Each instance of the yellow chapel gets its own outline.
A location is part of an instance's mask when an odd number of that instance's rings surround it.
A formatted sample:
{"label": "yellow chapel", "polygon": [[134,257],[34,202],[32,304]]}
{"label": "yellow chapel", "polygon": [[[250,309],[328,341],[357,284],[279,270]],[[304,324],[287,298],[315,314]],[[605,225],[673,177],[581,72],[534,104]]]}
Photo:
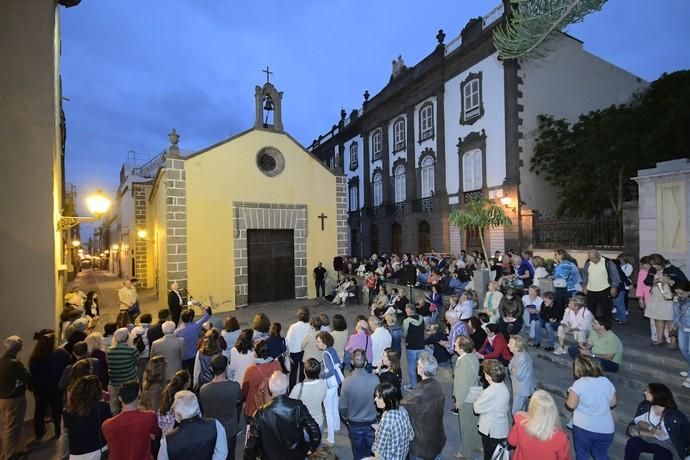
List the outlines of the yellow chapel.
{"label": "yellow chapel", "polygon": [[165,305],[169,284],[175,281],[193,297],[209,303],[217,309],[229,310],[252,303],[315,297],[312,269],[321,261],[327,269],[335,256],[344,255],[347,249],[347,218],[345,177],[331,171],[282,128],[282,94],[270,82],[255,90],[256,118],[252,128],[194,153],[182,156],[177,145],[180,137],[173,131],[169,137],[171,144],[163,155],[156,175],[146,187],[148,193],[144,220],[148,238],[145,252],[147,285],[155,287],[160,303]]}

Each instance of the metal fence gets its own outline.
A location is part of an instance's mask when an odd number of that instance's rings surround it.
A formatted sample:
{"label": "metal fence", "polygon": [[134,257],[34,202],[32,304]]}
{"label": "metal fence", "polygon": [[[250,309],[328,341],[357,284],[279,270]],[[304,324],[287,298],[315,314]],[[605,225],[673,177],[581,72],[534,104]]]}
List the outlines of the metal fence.
{"label": "metal fence", "polygon": [[622,219],[614,217],[590,220],[580,219],[535,216],[533,223],[534,239],[535,247],[548,249],[565,248],[581,249],[598,248],[622,248],[624,244]]}

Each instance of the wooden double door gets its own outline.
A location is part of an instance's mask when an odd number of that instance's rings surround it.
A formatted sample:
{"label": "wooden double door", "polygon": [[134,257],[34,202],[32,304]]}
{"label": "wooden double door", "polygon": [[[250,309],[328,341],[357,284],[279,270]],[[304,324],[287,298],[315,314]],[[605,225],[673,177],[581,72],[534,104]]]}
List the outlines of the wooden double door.
{"label": "wooden double door", "polygon": [[295,298],[294,255],[294,230],[247,230],[248,263],[248,303],[268,302]]}

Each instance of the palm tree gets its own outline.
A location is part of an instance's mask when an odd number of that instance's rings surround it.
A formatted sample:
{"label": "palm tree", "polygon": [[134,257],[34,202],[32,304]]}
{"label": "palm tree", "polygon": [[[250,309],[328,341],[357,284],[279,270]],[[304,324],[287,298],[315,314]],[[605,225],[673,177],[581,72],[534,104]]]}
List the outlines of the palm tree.
{"label": "palm tree", "polygon": [[511,219],[507,217],[503,208],[492,201],[487,199],[478,199],[469,202],[464,209],[451,212],[449,216],[450,223],[461,229],[474,229],[478,230],[483,253],[487,264],[489,260],[484,240],[483,232],[487,228],[493,228],[513,225]]}

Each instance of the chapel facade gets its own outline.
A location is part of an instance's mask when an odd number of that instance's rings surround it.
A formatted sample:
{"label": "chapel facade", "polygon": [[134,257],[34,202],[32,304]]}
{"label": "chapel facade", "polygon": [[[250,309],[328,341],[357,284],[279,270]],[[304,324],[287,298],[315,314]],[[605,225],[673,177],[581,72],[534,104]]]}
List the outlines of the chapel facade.
{"label": "chapel facade", "polygon": [[133,276],[141,280],[144,286],[155,288],[161,303],[165,303],[169,284],[176,280],[186,294],[224,311],[248,304],[288,299],[300,299],[316,296],[310,271],[320,262],[328,268],[334,256],[346,254],[347,227],[346,190],[345,178],[331,170],[303,147],[284,130],[282,118],[282,93],[269,82],[255,88],[256,117],[252,128],[201,150],[183,155],[178,146],[180,136],[173,130],[169,136],[170,144],[161,154],[143,166],[130,170],[136,180],[124,178],[132,186],[120,190],[134,205],[119,207],[122,211],[136,216],[135,222],[110,238],[111,242],[128,240],[110,253],[111,261],[120,260],[117,266],[131,267]]}

